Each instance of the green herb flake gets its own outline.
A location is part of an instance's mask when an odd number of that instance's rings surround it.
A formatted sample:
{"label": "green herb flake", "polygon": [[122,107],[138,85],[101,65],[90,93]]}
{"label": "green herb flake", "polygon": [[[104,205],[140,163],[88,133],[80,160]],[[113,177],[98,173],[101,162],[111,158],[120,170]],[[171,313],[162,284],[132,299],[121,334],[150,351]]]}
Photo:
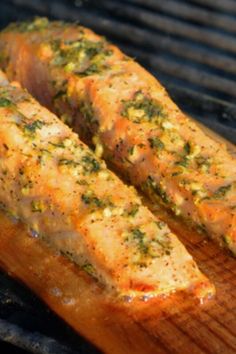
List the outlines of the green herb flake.
{"label": "green herb flake", "polygon": [[70,166],[75,167],[79,165],[80,164],[76,162],[76,161],[64,158],[60,159],[59,158],[58,165],[61,166]]}
{"label": "green herb flake", "polygon": [[96,117],[95,119],[95,114],[91,103],[82,101],[79,105],[79,109],[82,114],[88,123],[98,123]]}
{"label": "green herb flake", "polygon": [[132,146],[128,148],[128,154],[132,156],[134,152],[134,146]]}
{"label": "green herb flake", "polygon": [[180,160],[176,162],[175,163],[176,166],[180,166],[186,168],[189,166],[190,160],[191,148],[191,144],[188,142],[186,142],[183,147],[183,151],[180,156]]}
{"label": "green herb flake", "polygon": [[8,107],[12,105],[12,103],[9,99],[2,97],[0,99],[0,107]]}
{"label": "green herb flake", "polygon": [[217,189],[214,193],[212,197],[216,199],[220,199],[224,197],[230,190],[232,186],[230,183],[229,185],[223,186]]}
{"label": "green herb flake", "polygon": [[85,263],[81,268],[89,275],[94,277],[94,276],[96,273],[95,269],[92,264],[88,263]]}
{"label": "green herb flake", "polygon": [[165,228],[166,226],[166,224],[162,221],[157,221],[155,222],[157,226],[160,230],[161,230]]}
{"label": "green herb flake", "polygon": [[191,151],[191,146],[189,142],[187,142],[186,144],[185,142],[184,148],[183,148],[186,155],[189,155]]}
{"label": "green herb flake", "polygon": [[33,134],[35,133],[37,129],[41,129],[45,124],[43,121],[39,120],[35,120],[34,122],[30,123],[24,125],[24,132],[28,134]]}
{"label": "green herb flake", "polygon": [[62,142],[56,143],[49,142],[49,144],[53,146],[54,147],[59,148],[63,148],[64,150],[65,146],[63,140]]}
{"label": "green herb flake", "polygon": [[101,170],[101,167],[99,162],[91,155],[87,154],[88,155],[83,156],[80,161],[76,161],[69,159],[63,158],[59,159],[58,164],[60,166],[66,166],[70,167],[75,168],[78,166],[82,166],[83,168],[83,172],[84,174],[88,174],[95,173]]}
{"label": "green herb flake", "polygon": [[100,66],[99,68],[98,64],[91,64],[87,69],[81,72],[77,73],[78,76],[83,77],[84,77],[96,74],[100,72]]}
{"label": "green herb flake", "polygon": [[151,148],[154,149],[154,148],[158,150],[163,150],[165,147],[164,143],[157,137],[151,137],[153,138],[149,138],[148,140]]}
{"label": "green herb flake", "polygon": [[211,163],[210,159],[200,155],[198,157],[197,155],[195,159],[196,165],[196,167],[199,168],[205,172],[209,172],[210,171]]}
{"label": "green herb flake", "polygon": [[135,93],[133,100],[126,100],[122,101],[123,105],[121,112],[122,116],[127,118],[137,124],[144,122],[148,122],[153,123],[159,125],[164,118],[166,118],[166,114],[161,104],[157,101],[150,98],[146,96],[140,91]]}
{"label": "green herb flake", "polygon": [[98,172],[101,168],[100,164],[94,157],[89,155],[86,155],[82,157],[82,163],[84,168],[86,172],[90,173],[94,172]]}
{"label": "green herb flake", "polygon": [[188,167],[189,163],[189,160],[186,156],[184,157],[180,160],[176,162],[175,163],[176,166],[181,166],[185,168]]}
{"label": "green herb flake", "polygon": [[102,208],[105,207],[105,203],[97,197],[94,193],[88,193],[90,192],[81,195],[81,199],[83,202],[85,204],[92,207]]}
{"label": "green herb flake", "polygon": [[52,64],[58,66],[63,67],[66,72],[72,72],[77,75],[81,77],[87,76],[91,75],[96,74],[108,68],[108,64],[105,64],[106,58],[113,54],[112,50],[107,50],[107,42],[103,40],[101,41],[92,41],[85,39],[84,37],[74,40],[66,40],[62,41],[58,40],[54,40],[50,42],[51,47],[54,52],[54,59],[52,60]]}
{"label": "green herb flake", "polygon": [[39,212],[39,213],[43,212],[46,208],[44,202],[39,200],[35,200],[31,202],[31,211],[34,212]]}
{"label": "green herb flake", "polygon": [[136,228],[131,231],[131,233],[132,239],[136,241],[138,245],[138,248],[141,253],[146,255],[148,252],[148,247],[145,241],[146,234],[139,229],[137,228]]}
{"label": "green herb flake", "polygon": [[133,217],[138,213],[139,209],[139,205],[137,204],[135,204],[135,206],[134,204],[128,212],[128,216]]}
{"label": "green herb flake", "polygon": [[160,197],[163,203],[166,204],[170,204],[170,200],[167,194],[163,188],[160,186],[161,185],[156,183],[152,176],[148,176],[146,180],[143,184],[143,189],[147,189],[150,194],[152,195],[153,193],[159,197]]}
{"label": "green herb flake", "polygon": [[79,180],[75,182],[79,185],[88,185],[88,182],[85,180]]}

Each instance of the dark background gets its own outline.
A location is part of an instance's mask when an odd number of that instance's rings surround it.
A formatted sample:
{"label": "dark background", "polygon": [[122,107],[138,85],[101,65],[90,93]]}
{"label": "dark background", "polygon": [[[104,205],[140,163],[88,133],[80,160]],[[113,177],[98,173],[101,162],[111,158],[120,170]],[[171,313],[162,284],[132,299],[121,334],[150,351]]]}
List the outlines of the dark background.
{"label": "dark background", "polygon": [[[46,16],[52,19],[60,19],[76,21],[93,29],[118,45],[128,54],[134,57],[156,76],[166,87],[176,102],[187,112],[236,144],[236,0],[125,0],[102,0],[72,1],[54,0],[50,1],[42,0],[35,1],[23,0],[0,0],[0,27],[3,28],[12,21],[23,20],[39,16]],[[94,349],[47,309],[39,300],[26,289],[4,274],[0,274],[0,341],[0,347],[1,353],[26,353],[20,347],[34,353],[97,353]]]}

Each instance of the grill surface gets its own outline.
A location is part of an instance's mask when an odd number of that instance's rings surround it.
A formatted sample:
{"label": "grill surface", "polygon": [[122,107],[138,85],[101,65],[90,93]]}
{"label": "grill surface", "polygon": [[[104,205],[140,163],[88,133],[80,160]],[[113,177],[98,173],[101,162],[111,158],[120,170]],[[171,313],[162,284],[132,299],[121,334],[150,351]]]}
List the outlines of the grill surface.
{"label": "grill surface", "polygon": [[[40,0],[36,1],[24,0],[2,0],[0,6],[0,24],[2,28],[12,21],[21,20],[37,15],[68,20],[79,20],[83,25],[87,26],[104,35],[118,45],[128,54],[134,57],[157,76],[160,81],[165,85],[173,98],[186,112],[198,119],[236,144],[236,1],[232,0],[125,0],[120,0],[54,1]],[[3,274],[0,275],[0,339],[9,342],[34,353],[96,353],[97,351],[76,335],[27,290]]]}
{"label": "grill surface", "polygon": [[1,0],[0,24],[3,27],[12,21],[25,19],[37,15],[44,15],[54,18],[80,21],[83,25],[87,26],[104,35],[118,45],[128,54],[134,57],[157,76],[160,81],[165,85],[173,98],[184,110],[236,144],[236,42],[235,38],[236,28],[236,2],[232,0],[221,1],[209,0],[115,0],[83,0],[72,1],[54,0],[50,1],[42,0],[35,1],[25,0]]}
{"label": "grill surface", "polygon": [[[98,354],[97,350],[76,334],[62,321],[57,317],[39,300],[26,288],[5,274],[0,273],[0,340],[7,342],[35,354],[73,354],[77,353],[84,354]],[[3,348],[0,341],[0,349],[3,353]],[[14,353],[11,346],[9,352]]]}

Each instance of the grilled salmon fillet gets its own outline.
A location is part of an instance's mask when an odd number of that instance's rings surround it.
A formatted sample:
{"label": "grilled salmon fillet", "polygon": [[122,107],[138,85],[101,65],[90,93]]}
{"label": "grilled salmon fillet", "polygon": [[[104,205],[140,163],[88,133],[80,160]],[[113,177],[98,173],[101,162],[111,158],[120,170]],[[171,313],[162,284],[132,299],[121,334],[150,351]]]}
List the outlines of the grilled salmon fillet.
{"label": "grilled salmon fillet", "polygon": [[210,236],[236,254],[236,161],[227,151],[226,147],[207,136],[194,122],[187,118],[173,102],[159,82],[142,67],[104,39],[91,31],[78,25],[59,22],[50,22],[46,19],[37,19],[32,23],[11,24],[0,36],[1,65],[11,77],[18,80],[42,103],[59,115],[78,132],[82,140],[96,145],[96,154],[101,155],[128,178],[132,184],[140,188],[156,203],[162,203],[165,207]]}
{"label": "grilled salmon fillet", "polygon": [[162,221],[158,220],[142,203],[133,187],[128,187],[115,175],[107,169],[105,163],[95,155],[86,145],[81,142],[76,134],[53,114],[44,108],[16,83],[9,84],[1,73],[0,99],[0,205],[9,215],[24,222],[34,237],[39,237],[57,251],[69,258],[111,291],[121,296],[142,296],[166,294],[175,291],[193,289],[197,296],[201,297],[215,292],[208,280],[198,269],[192,258],[177,238]]}

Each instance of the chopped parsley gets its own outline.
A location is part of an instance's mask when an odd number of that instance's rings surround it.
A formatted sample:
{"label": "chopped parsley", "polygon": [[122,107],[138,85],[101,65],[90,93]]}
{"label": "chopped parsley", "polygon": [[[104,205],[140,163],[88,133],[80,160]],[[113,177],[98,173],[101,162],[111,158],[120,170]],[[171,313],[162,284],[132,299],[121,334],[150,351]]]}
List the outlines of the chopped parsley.
{"label": "chopped parsley", "polygon": [[12,105],[12,103],[9,99],[2,97],[0,97],[0,107],[8,107]]}
{"label": "chopped parsley", "polygon": [[143,254],[147,254],[148,252],[148,247],[145,241],[146,236],[147,235],[138,228],[136,228],[131,231],[131,235],[132,239],[136,241],[138,246],[139,251]]}
{"label": "chopped parsley", "polygon": [[154,149],[154,148],[159,150],[163,150],[165,147],[164,143],[157,137],[151,137],[153,138],[149,138],[148,140],[151,148]]}
{"label": "chopped parsley", "polygon": [[82,114],[86,120],[89,124],[94,123],[98,124],[96,117],[95,119],[95,114],[91,103],[82,101],[79,104],[79,109]]}
{"label": "chopped parsley", "polygon": [[112,54],[111,50],[107,49],[107,42],[104,40],[98,41],[94,41],[88,40],[82,37],[75,40],[54,40],[50,42],[51,47],[54,52],[54,57],[52,61],[52,65],[63,67],[66,72],[72,72],[77,75],[82,76],[86,76],[95,74],[108,68],[107,64],[105,64],[106,58]]}
{"label": "chopped parsley", "polygon": [[142,261],[147,257],[154,258],[166,255],[170,255],[172,248],[170,233],[169,231],[164,233],[159,230],[164,230],[165,224],[160,221],[160,225],[157,224],[158,229],[155,236],[150,239],[148,238],[146,233],[136,227],[129,232],[125,239],[126,242],[134,242],[137,246],[140,253],[143,257],[141,263],[138,261],[138,265],[146,265]]}
{"label": "chopped parsley", "polygon": [[101,168],[100,163],[91,155],[86,155],[82,157],[82,163],[84,168],[86,172],[90,173],[94,172],[98,172]]}
{"label": "chopped parsley", "polygon": [[186,142],[183,148],[186,155],[189,155],[191,151],[191,146],[189,142]]}
{"label": "chopped parsley", "polygon": [[175,163],[176,166],[181,166],[186,168],[186,166],[187,168],[189,164],[189,160],[187,156],[184,156],[183,158]]}
{"label": "chopped parsley", "polygon": [[201,199],[202,201],[207,200],[217,199],[221,199],[231,190],[232,186],[232,184],[230,184],[228,185],[219,187],[216,191],[215,190],[211,196],[206,196]]}
{"label": "chopped parsley", "polygon": [[64,142],[62,141],[58,143],[55,143],[49,142],[49,144],[57,148],[65,148]]}
{"label": "chopped parsley", "polygon": [[139,206],[140,205],[136,204],[135,205],[134,204],[128,212],[128,216],[134,217],[138,212],[139,208]]}
{"label": "chopped parsley", "polygon": [[175,162],[175,165],[184,167],[184,168],[188,167],[190,160],[191,148],[191,144],[188,142],[186,142],[183,147],[183,151],[180,156],[181,157],[179,161]]}
{"label": "chopped parsley", "polygon": [[104,201],[100,200],[93,192],[88,192],[81,195],[81,199],[83,202],[85,204],[89,206],[100,208],[106,207]]}
{"label": "chopped parsley", "polygon": [[37,129],[41,129],[45,124],[43,121],[39,120],[35,120],[34,122],[30,123],[24,125],[24,132],[30,135],[30,134],[34,134],[35,133]]}
{"label": "chopped parsley", "polygon": [[64,158],[60,159],[59,158],[58,165],[61,166],[70,166],[75,167],[79,165],[79,163],[73,160],[68,159]]}
{"label": "chopped parsley", "polygon": [[197,168],[199,168],[205,172],[209,172],[210,171],[211,163],[210,159],[201,155],[197,156],[196,155],[195,160]]}
{"label": "chopped parsley", "polygon": [[87,154],[83,156],[82,157],[80,160],[76,161],[71,159],[63,158],[59,159],[58,164],[60,166],[66,166],[74,168],[81,166],[83,167],[83,174],[85,175],[93,173],[95,173],[101,170],[101,166],[99,162],[91,155],[89,154]]}
{"label": "chopped parsley", "polygon": [[232,186],[230,183],[229,185],[223,186],[217,189],[214,193],[212,197],[216,199],[220,199],[224,197],[230,190]]}
{"label": "chopped parsley", "polygon": [[144,95],[141,91],[135,93],[133,100],[129,100],[123,101],[123,106],[121,112],[122,116],[127,118],[137,124],[144,122],[148,122],[156,124],[160,124],[163,119],[167,117],[161,104],[157,101]]}
{"label": "chopped parsley", "polygon": [[142,184],[142,188],[145,190],[149,190],[147,191],[151,194],[153,194],[152,192],[159,197],[160,197],[163,203],[168,204],[170,203],[170,200],[167,194],[161,186],[155,182],[152,176],[148,176],[148,177],[144,183]]}

